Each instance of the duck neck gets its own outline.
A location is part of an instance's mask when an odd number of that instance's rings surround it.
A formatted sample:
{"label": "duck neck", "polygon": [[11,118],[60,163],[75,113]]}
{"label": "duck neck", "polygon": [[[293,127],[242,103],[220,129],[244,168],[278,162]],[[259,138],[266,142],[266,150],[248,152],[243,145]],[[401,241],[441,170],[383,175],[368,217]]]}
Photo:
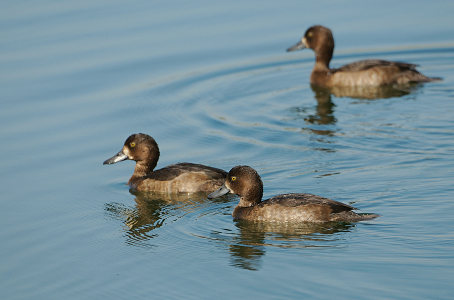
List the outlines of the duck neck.
{"label": "duck neck", "polygon": [[319,49],[316,51],[316,62],[314,68],[314,72],[315,70],[320,71],[329,71],[329,64],[333,54],[333,49],[331,48],[326,47],[326,48]]}
{"label": "duck neck", "polygon": [[240,197],[240,200],[237,206],[238,207],[250,207],[260,203],[263,195],[263,190],[262,186],[257,187],[259,188],[253,188],[248,190],[247,193]]}
{"label": "duck neck", "polygon": [[132,184],[136,179],[148,176],[152,173],[158,161],[150,163],[146,163],[142,161],[137,161],[135,167],[134,172],[128,183],[128,184]]}

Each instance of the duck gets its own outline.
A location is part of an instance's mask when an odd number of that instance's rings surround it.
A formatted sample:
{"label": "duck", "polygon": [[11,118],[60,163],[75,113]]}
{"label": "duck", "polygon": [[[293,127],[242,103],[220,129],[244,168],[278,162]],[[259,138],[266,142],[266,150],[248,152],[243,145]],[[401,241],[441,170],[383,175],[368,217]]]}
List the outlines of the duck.
{"label": "duck", "polygon": [[332,87],[382,86],[385,85],[406,85],[414,83],[421,83],[442,80],[438,77],[428,77],[416,70],[417,65],[408,63],[375,59],[371,59],[358,61],[348,64],[336,69],[332,69],[328,66],[332,58],[335,44],[332,32],[329,28],[320,25],[316,25],[307,29],[304,35],[300,41],[286,50],[289,52],[309,48],[315,52],[315,64],[311,74],[310,81],[312,85],[331,88]]}
{"label": "duck", "polygon": [[368,220],[378,217],[378,214],[360,214],[352,211],[357,209],[346,204],[316,195],[304,193],[291,193],[278,195],[266,200],[262,201],[263,191],[263,184],[260,176],[252,167],[244,165],[240,165],[232,168],[229,172],[224,183],[219,189],[208,195],[209,200],[230,193],[237,194],[240,198],[238,205],[234,209],[232,215],[235,220],[259,221],[272,222],[311,222],[315,223],[334,222],[354,222]]}
{"label": "duck", "polygon": [[157,170],[154,170],[157,164],[160,154],[158,145],[154,138],[147,134],[141,133],[137,133],[129,136],[126,140],[121,150],[116,154],[102,163],[105,165],[114,164],[121,161],[128,160],[132,160],[136,162],[134,172],[128,183],[132,191],[145,192],[168,193],[196,193],[200,192],[209,193],[214,191],[223,185],[227,174],[224,170],[200,164],[188,163],[186,162],[173,164]]}

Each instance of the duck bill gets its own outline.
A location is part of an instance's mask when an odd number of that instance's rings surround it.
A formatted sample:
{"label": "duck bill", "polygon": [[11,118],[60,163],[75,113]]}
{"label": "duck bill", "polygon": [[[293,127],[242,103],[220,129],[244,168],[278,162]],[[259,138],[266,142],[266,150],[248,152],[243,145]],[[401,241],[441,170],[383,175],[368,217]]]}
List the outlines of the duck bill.
{"label": "duck bill", "polygon": [[224,195],[230,192],[230,191],[224,184],[217,190],[211,193],[207,196],[209,200],[210,199],[213,199]]}
{"label": "duck bill", "polygon": [[122,152],[124,151],[119,151],[117,154],[112,157],[108,159],[103,162],[104,165],[108,164],[112,164],[122,161],[129,159],[127,155]]}
{"label": "duck bill", "polygon": [[301,41],[300,41],[286,50],[288,51],[286,52],[289,52],[299,50],[306,48],[306,45]]}

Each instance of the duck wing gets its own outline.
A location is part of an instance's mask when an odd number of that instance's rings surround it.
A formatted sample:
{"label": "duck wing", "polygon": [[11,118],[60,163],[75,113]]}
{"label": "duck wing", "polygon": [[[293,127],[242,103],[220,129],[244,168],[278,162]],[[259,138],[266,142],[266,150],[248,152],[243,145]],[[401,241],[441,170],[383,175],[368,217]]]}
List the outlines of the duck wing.
{"label": "duck wing", "polygon": [[349,205],[336,201],[326,198],[311,194],[302,193],[284,194],[276,196],[262,202],[261,204],[266,205],[281,205],[289,207],[293,207],[305,205],[316,205],[329,206],[332,210],[335,213],[354,210],[355,208]]}
{"label": "duck wing", "polygon": [[388,61],[384,60],[373,59],[364,60],[358,61],[342,66],[339,68],[330,70],[333,72],[350,72],[366,70],[375,67],[393,66],[398,68],[403,71],[404,70],[415,70],[418,65],[401,62]]}
{"label": "duck wing", "polygon": [[161,169],[155,170],[147,177],[157,180],[163,181],[172,180],[181,175],[185,173],[204,173],[207,177],[215,179],[222,179],[226,177],[228,173],[223,170],[216,168],[199,164],[189,163],[179,163],[170,165]]}

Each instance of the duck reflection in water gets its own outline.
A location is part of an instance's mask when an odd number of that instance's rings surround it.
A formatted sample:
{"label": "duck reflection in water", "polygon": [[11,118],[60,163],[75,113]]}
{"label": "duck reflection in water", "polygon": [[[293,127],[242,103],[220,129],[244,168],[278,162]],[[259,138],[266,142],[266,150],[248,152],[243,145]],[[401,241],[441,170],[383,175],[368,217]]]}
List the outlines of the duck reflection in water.
{"label": "duck reflection in water", "polygon": [[316,110],[316,114],[307,116],[305,119],[308,123],[320,125],[324,125],[335,124],[337,120],[334,116],[334,109],[335,105],[331,99],[331,95],[327,89],[320,88],[312,85],[312,89],[314,93],[315,98],[317,102]]}
{"label": "duck reflection in water", "polygon": [[[298,114],[305,113],[302,117],[307,123],[319,126],[316,128],[308,128],[311,132],[321,136],[335,136],[335,131],[326,125],[336,125],[337,119],[335,116],[335,105],[332,100],[332,96],[339,98],[344,97],[361,100],[375,100],[389,98],[401,97],[410,94],[422,86],[421,84],[410,84],[398,86],[365,86],[343,87],[323,87],[311,84],[311,88],[313,92],[317,104],[316,105],[315,114],[306,114],[307,109],[300,107],[294,109]],[[321,129],[319,125],[324,126]]]}
{"label": "duck reflection in water", "polygon": [[[189,212],[193,211],[198,206],[207,201],[205,193],[177,194],[135,192],[131,191],[135,196],[136,205],[133,208],[120,203],[106,203],[105,210],[108,215],[113,218],[122,221],[129,228],[126,232],[126,243],[130,245],[141,246],[149,246],[146,241],[157,236],[153,231],[168,223],[175,222]],[[221,198],[217,201],[226,201]]]}
{"label": "duck reflection in water", "polygon": [[299,106],[291,108],[292,113],[296,115],[293,119],[298,122],[302,120],[310,126],[300,128],[303,132],[307,132],[314,134],[320,138],[319,141],[325,144],[330,144],[329,140],[324,138],[324,136],[329,137],[335,136],[336,130],[335,126],[337,120],[334,114],[335,106],[336,106],[331,100],[331,93],[325,89],[318,88],[313,86],[312,89],[317,103],[315,108],[315,112],[313,112],[313,106],[312,102],[307,106]]}
{"label": "duck reflection in water", "polygon": [[229,247],[232,265],[239,268],[250,270],[259,270],[262,265],[262,258],[266,253],[266,247],[299,248],[332,247],[338,247],[342,238],[341,233],[349,232],[355,227],[355,223],[340,222],[316,223],[305,222],[299,223],[283,223],[261,222],[254,222],[242,220],[236,220],[235,224],[239,231],[238,235],[234,237]]}

